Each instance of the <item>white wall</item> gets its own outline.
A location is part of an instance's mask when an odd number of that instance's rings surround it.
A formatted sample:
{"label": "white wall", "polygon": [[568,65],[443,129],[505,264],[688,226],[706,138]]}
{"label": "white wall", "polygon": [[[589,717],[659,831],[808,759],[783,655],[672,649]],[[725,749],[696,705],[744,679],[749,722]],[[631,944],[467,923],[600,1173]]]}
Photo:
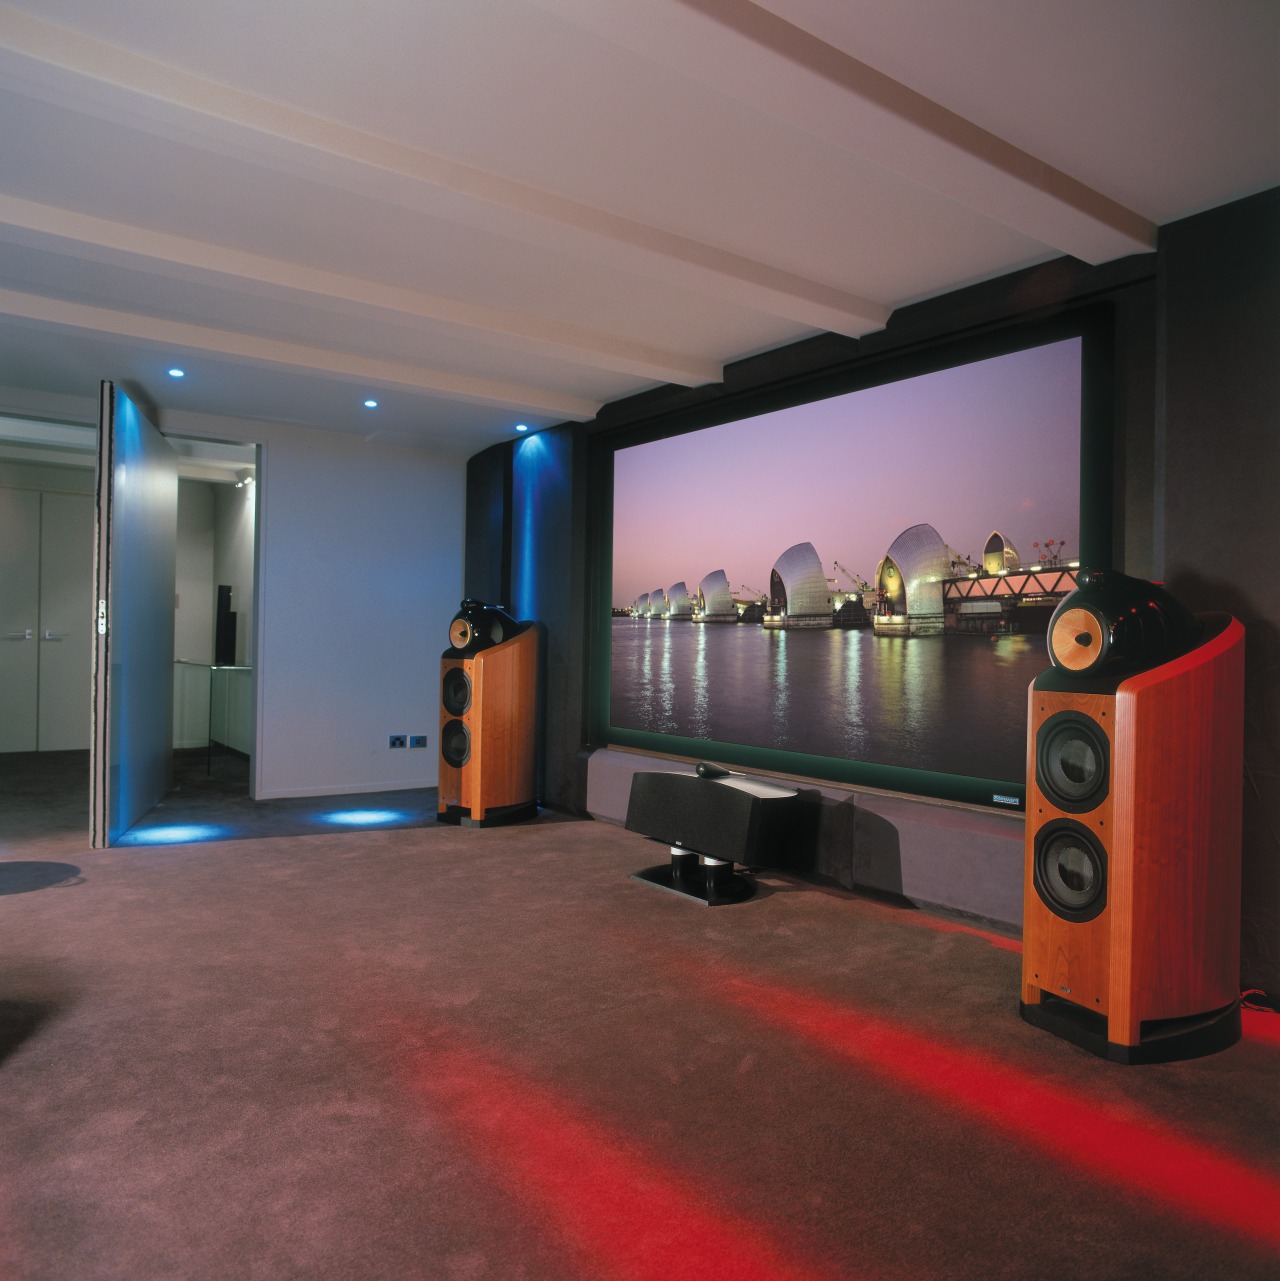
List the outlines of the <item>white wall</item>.
{"label": "white wall", "polygon": [[198,663],[211,663],[213,658],[215,598],[213,589],[215,528],[214,487],[209,482],[180,479],[179,485],[174,659]]}
{"label": "white wall", "polygon": [[[363,439],[282,426],[185,415],[162,423],[168,432],[259,443],[257,552],[258,560],[256,647],[252,655],[258,687],[253,793],[258,799],[430,786],[437,784],[439,662],[462,591],[466,459],[367,443]],[[389,734],[427,734],[427,750],[388,749]]]}
{"label": "white wall", "polygon": [[[260,472],[259,587],[259,685],[257,797],[335,793],[437,784],[439,660],[462,589],[465,487],[465,462],[318,433],[285,433],[265,444]],[[389,734],[428,734],[428,750],[389,750]]]}
{"label": "white wall", "polygon": [[179,494],[179,523],[177,601],[175,616],[175,655],[177,659],[213,663],[217,585],[229,585],[232,589],[232,608],[237,614],[236,664],[251,665],[254,646],[254,599],[255,487],[181,479]]}
{"label": "white wall", "polygon": [[[263,798],[434,786],[438,780],[438,665],[462,592],[466,458],[367,443],[360,437],[185,413],[161,415],[163,432],[262,445],[258,482],[258,595],[253,642],[244,658],[254,664],[258,693],[253,795]],[[97,402],[68,401],[55,407],[67,421],[94,421]],[[427,734],[427,750],[388,749],[391,733]],[[0,387],[0,411],[29,413],[46,406],[6,402]],[[251,613],[253,606],[238,592],[236,612]]]}
{"label": "white wall", "polygon": [[236,615],[235,664],[252,666],[254,650],[254,573],[256,486],[217,485],[213,487],[214,513],[213,586],[226,585],[231,586],[231,607]]}

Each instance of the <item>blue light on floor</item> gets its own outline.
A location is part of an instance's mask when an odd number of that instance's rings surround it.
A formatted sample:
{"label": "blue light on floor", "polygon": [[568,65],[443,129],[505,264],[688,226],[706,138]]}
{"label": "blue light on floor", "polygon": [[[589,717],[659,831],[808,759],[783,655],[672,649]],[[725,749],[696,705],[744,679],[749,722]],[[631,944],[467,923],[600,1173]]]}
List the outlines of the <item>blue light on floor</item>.
{"label": "blue light on floor", "polygon": [[410,821],[413,816],[408,812],[389,809],[353,809],[327,812],[317,816],[322,821],[338,825],[361,827],[383,826],[394,823]]}
{"label": "blue light on floor", "polygon": [[116,844],[142,844],[161,845],[195,843],[222,839],[228,835],[228,829],[220,826],[205,824],[175,824],[171,825],[129,830]]}

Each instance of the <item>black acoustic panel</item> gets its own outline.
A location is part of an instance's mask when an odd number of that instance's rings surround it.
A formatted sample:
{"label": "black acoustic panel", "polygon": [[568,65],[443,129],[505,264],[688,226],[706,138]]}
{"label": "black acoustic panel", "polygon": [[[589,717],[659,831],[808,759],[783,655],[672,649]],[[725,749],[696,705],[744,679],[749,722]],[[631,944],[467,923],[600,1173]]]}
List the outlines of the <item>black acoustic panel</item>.
{"label": "black acoustic panel", "polygon": [[776,797],[759,797],[721,780],[702,778],[694,774],[647,772],[634,774],[625,827],[668,845],[748,866],[783,868],[813,864],[812,838],[811,807],[795,793]]}

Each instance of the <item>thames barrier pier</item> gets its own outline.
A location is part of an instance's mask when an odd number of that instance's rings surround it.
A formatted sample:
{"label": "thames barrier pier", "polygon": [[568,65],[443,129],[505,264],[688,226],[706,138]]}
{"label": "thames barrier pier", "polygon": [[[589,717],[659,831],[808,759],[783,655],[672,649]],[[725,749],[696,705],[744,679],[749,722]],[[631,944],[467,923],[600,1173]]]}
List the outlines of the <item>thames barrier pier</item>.
{"label": "thames barrier pier", "polygon": [[921,524],[909,528],[897,538],[877,568],[875,583],[877,602],[873,625],[876,635],[911,636],[946,634],[998,634],[1044,631],[1056,602],[1075,588],[1077,565],[1037,564],[1025,570],[1015,547],[998,531],[993,531],[985,545],[980,569],[949,547],[931,525]]}
{"label": "thames barrier pier", "polygon": [[1063,561],[1063,543],[1048,540],[1040,560],[1026,567],[1013,544],[997,529],[987,538],[979,565],[952,549],[931,524],[919,523],[901,532],[879,563],[872,584],[857,579],[837,561],[833,566],[849,581],[849,588],[838,588],[836,578],[828,577],[813,543],[801,542],[785,550],[771,569],[768,594],[743,586],[736,596],[723,568],[705,575],[692,596],[684,580],[642,595],[627,609],[614,611],[634,618],[714,624],[758,623],[768,629],[823,629],[871,626],[878,636],[989,635],[1045,631],[1056,603],[1075,588],[1078,563]]}

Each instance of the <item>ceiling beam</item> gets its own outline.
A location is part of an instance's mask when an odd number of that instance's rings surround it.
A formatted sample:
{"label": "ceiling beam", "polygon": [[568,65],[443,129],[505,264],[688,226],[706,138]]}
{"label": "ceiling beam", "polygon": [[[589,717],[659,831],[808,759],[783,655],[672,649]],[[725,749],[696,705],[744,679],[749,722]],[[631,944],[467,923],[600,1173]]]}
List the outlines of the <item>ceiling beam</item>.
{"label": "ceiling beam", "polygon": [[751,0],[609,0],[531,0],[541,8],[957,202],[1058,251],[1095,264],[1156,248],[1155,223],[806,31]]}
{"label": "ceiling beam", "polygon": [[885,326],[890,307],[708,244],[277,103],[162,64],[129,51],[0,5],[0,74],[29,95],[138,128],[175,141],[215,151],[576,258],[606,256],[612,265],[800,324],[857,337]]}
{"label": "ceiling beam", "polygon": [[258,296],[293,299],[303,296],[308,303],[367,319],[387,319],[387,314],[443,323],[491,345],[525,351],[571,363],[694,388],[722,381],[722,367],[713,361],[698,360],[568,323],[466,302],[222,247],[0,194],[0,239],[34,248],[48,248],[86,260],[120,265],[190,282],[226,286]]}
{"label": "ceiling beam", "polygon": [[8,290],[0,289],[0,314],[70,329],[100,337],[114,337],[151,342],[168,353],[183,351],[218,354],[256,365],[286,367],[325,377],[356,381],[363,387],[394,387],[443,395],[447,398],[582,421],[594,418],[602,403],[541,388],[305,345],[242,332],[234,332]]}

